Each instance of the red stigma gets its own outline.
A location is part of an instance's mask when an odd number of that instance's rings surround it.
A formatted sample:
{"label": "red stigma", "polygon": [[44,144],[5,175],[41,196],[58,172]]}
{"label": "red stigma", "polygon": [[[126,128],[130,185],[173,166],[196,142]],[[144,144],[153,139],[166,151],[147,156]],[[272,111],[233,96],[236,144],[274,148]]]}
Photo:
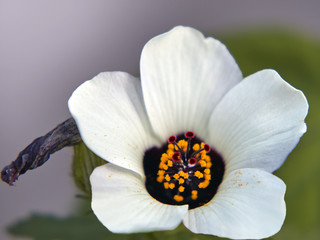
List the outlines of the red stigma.
{"label": "red stigma", "polygon": [[176,162],[180,161],[181,154],[178,152],[174,152],[172,156],[172,160]]}
{"label": "red stigma", "polygon": [[176,136],[172,135],[174,136],[170,136],[168,139],[169,144],[170,143],[174,143],[176,140]]}
{"label": "red stigma", "polygon": [[204,149],[206,152],[210,152],[210,146],[208,144],[204,144]]}
{"label": "red stigma", "polygon": [[190,158],[189,161],[190,166],[191,165],[195,165],[197,162],[198,161],[194,158]]}
{"label": "red stigma", "polygon": [[195,135],[192,131],[188,131],[185,133],[185,137],[188,138],[193,138]]}

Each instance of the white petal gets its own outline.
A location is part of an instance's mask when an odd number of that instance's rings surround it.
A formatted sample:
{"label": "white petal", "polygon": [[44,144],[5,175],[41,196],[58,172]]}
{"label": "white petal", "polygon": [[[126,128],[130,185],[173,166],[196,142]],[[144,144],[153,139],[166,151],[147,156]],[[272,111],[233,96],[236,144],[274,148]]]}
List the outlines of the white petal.
{"label": "white petal", "polygon": [[92,208],[95,214],[104,226],[113,232],[120,233],[125,233],[142,232],[173,229],[178,226],[188,209],[188,205],[176,206],[163,204],[154,199],[147,193],[143,180],[141,176],[129,170],[111,164],[107,164],[95,169],[90,178],[92,189]]}
{"label": "white petal", "polygon": [[306,125],[304,121],[308,110],[308,104],[306,99],[302,92],[292,87],[280,77],[278,73],[273,70],[263,70],[246,78],[236,86],[223,98],[214,111],[209,123],[209,127],[211,135],[211,143],[223,156],[226,162],[226,168],[228,172],[237,169],[250,167],[263,169],[267,171],[272,172],[279,168],[285,160],[287,156],[297,144],[300,138],[306,130]]}
{"label": "white petal", "polygon": [[110,162],[137,172],[143,174],[142,160],[145,149],[155,142],[149,135],[150,128],[143,104],[140,81],[126,73],[120,72],[106,72],[100,74],[91,80],[85,82],[74,91],[69,101],[69,109],[76,122],[83,140],[88,147],[100,157]]}
{"label": "white petal", "polygon": [[152,39],[146,44],[142,52],[140,66],[142,87],[147,111],[152,126],[156,133],[164,140],[171,135],[190,130],[203,137],[207,134],[207,123],[214,108],[219,101],[229,89],[242,80],[242,75],[235,61],[223,44],[212,38],[206,38],[197,30],[187,27],[179,27],[175,28],[167,33],[163,34]]}
{"label": "white petal", "polygon": [[184,224],[193,232],[198,233],[208,234],[235,239],[259,239],[268,237],[278,232],[283,224],[286,212],[284,197],[286,187],[282,180],[267,172],[257,169],[242,169],[231,172],[224,180],[217,193],[211,202],[201,207],[189,211],[184,220]]}

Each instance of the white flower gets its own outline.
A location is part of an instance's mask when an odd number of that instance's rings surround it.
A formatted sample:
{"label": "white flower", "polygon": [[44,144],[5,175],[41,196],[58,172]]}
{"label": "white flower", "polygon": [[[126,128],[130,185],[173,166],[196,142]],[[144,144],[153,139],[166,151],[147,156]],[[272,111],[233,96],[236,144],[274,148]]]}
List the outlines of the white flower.
{"label": "white flower", "polygon": [[[251,238],[256,239],[268,237],[278,232],[283,224],[286,212],[284,197],[286,185],[271,173],[280,167],[306,130],[305,118],[308,110],[308,105],[303,93],[289,85],[273,70],[262,70],[243,79],[241,72],[233,58],[223,44],[212,38],[204,38],[202,34],[194,29],[186,27],[177,27],[172,30],[150,40],[143,49],[140,62],[141,80],[122,72],[105,72],[84,83],[74,91],[69,101],[69,109],[76,121],[83,140],[90,149],[109,163],[95,169],[90,178],[92,186],[92,209],[100,221],[112,232],[125,233],[173,229],[182,223],[193,232],[237,239]],[[202,142],[206,144],[199,153],[194,153],[199,149]],[[177,141],[184,138],[185,142]]]}

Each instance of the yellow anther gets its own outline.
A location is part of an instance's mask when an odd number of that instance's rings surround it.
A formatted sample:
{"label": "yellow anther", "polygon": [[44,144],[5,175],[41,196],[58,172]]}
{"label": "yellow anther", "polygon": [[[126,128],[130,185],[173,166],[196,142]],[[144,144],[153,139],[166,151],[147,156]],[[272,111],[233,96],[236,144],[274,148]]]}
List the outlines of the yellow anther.
{"label": "yellow anther", "polygon": [[168,168],[168,167],[165,163],[161,162],[159,165],[159,168],[162,169],[167,170]]}
{"label": "yellow anther", "polygon": [[165,180],[169,182],[171,179],[171,177],[167,174],[166,173]]}
{"label": "yellow anther", "polygon": [[170,159],[167,163],[168,167],[172,167],[173,165],[173,163]]}
{"label": "yellow anther", "polygon": [[169,154],[163,153],[160,160],[162,161],[160,162],[164,162],[168,161],[169,158],[168,155]]}
{"label": "yellow anther", "polygon": [[179,175],[185,179],[189,178],[189,174],[186,172],[181,171],[180,170]]}
{"label": "yellow anther", "polygon": [[182,197],[184,196],[176,195],[175,194],[174,199],[176,202],[180,202],[183,201],[184,198]]}
{"label": "yellow anther", "polygon": [[186,151],[188,146],[188,142],[185,140],[181,140],[181,149],[184,151]]}
{"label": "yellow anther", "polygon": [[205,174],[210,174],[210,172],[211,172],[209,168],[206,168],[204,171]]}
{"label": "yellow anther", "polygon": [[207,162],[211,162],[211,160],[210,156],[209,156],[205,154],[205,155],[202,159],[206,161]]}
{"label": "yellow anther", "polygon": [[201,144],[201,149],[204,148],[205,143],[203,141]]}
{"label": "yellow anther", "polygon": [[[186,151],[187,145],[188,145],[187,141],[183,140],[179,140],[181,141],[177,141],[179,142],[177,143],[180,148],[182,151]],[[178,147],[176,146],[173,148],[176,150],[178,150]]]}
{"label": "yellow anther", "polygon": [[174,153],[174,151],[173,150],[169,150],[168,148],[167,152],[168,158],[171,159]]}
{"label": "yellow anther", "polygon": [[172,144],[168,144],[168,149],[173,151],[174,149],[174,145]]}
{"label": "yellow anther", "polygon": [[175,188],[175,184],[174,183],[170,183],[169,186],[170,189],[174,189]]}
{"label": "yellow anther", "polygon": [[205,179],[207,180],[211,180],[211,174],[205,174]]}
{"label": "yellow anther", "polygon": [[200,148],[199,144],[194,144],[193,149],[194,151],[198,151]]}
{"label": "yellow anther", "polygon": [[176,173],[176,175],[175,173],[173,177],[177,180],[179,179],[179,174]]}
{"label": "yellow anther", "polygon": [[157,182],[161,183],[162,181],[163,183],[164,178],[164,177],[165,176],[161,175],[157,177]]}
{"label": "yellow anther", "polygon": [[201,171],[197,171],[193,174],[200,179],[201,178],[203,178],[203,173],[199,172]]}
{"label": "yellow anther", "polygon": [[196,200],[198,197],[198,191],[196,190],[192,190],[191,194],[193,194],[191,196],[192,200]]}
{"label": "yellow anther", "polygon": [[162,177],[165,173],[165,171],[163,170],[158,170],[158,175],[161,176],[162,174]]}
{"label": "yellow anther", "polygon": [[187,141],[183,140],[180,140],[179,139],[178,144],[181,148],[185,146],[186,144],[187,146]]}
{"label": "yellow anther", "polygon": [[169,188],[169,183],[168,182],[164,182],[164,188],[167,189]]}
{"label": "yellow anther", "polygon": [[186,188],[182,186],[181,185],[178,189],[179,192],[183,192],[185,189]]}
{"label": "yellow anther", "polygon": [[199,163],[201,167],[206,167],[207,165],[206,161],[202,160],[200,160]]}
{"label": "yellow anther", "polygon": [[184,178],[180,178],[179,180],[179,184],[183,184],[185,182]]}
{"label": "yellow anther", "polygon": [[212,164],[211,162],[207,162],[206,168],[211,168]]}
{"label": "yellow anther", "polygon": [[198,191],[196,190],[192,190],[191,194],[193,195],[197,195],[198,193]]}
{"label": "yellow anther", "polygon": [[200,183],[199,183],[198,187],[201,188],[206,188],[209,184],[210,183],[209,180],[206,180],[204,181]]}
{"label": "yellow anther", "polygon": [[195,200],[199,197],[197,195],[193,195],[191,196],[192,200]]}

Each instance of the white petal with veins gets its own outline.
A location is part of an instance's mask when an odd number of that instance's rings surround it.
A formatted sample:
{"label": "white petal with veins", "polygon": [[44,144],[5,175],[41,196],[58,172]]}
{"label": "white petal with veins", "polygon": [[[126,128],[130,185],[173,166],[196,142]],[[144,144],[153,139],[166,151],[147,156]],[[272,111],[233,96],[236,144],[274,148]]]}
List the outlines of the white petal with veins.
{"label": "white petal with veins", "polygon": [[123,233],[144,232],[160,230],[170,230],[175,228],[180,224],[182,219],[188,211],[188,205],[176,206],[163,204],[152,198],[148,193],[145,187],[144,182],[141,176],[129,170],[111,164],[107,164],[95,169],[90,178],[92,189],[92,208],[94,212],[103,225],[107,227],[110,231],[118,233]]}
{"label": "white petal with veins", "polygon": [[155,131],[163,141],[172,134],[182,133],[189,130],[196,132],[198,136],[205,138],[207,134],[207,124],[210,116],[216,105],[226,92],[243,79],[240,69],[231,55],[222,43],[212,38],[206,38],[197,30],[187,27],[179,27],[175,28],[168,32],[151,39],[145,46],[142,52],[140,64],[141,77],[143,93],[147,111],[151,124]]}
{"label": "white petal with veins", "polygon": [[217,193],[211,201],[203,206],[189,211],[184,220],[184,224],[193,232],[207,234],[236,239],[259,239],[268,237],[278,232],[283,224],[286,212],[284,197],[286,187],[282,180],[267,172],[257,169],[241,169],[229,173],[225,178],[219,188]]}
{"label": "white petal with veins", "polygon": [[267,171],[272,172],[280,167],[306,130],[306,125],[304,121],[308,110],[308,104],[305,97],[302,92],[294,88],[282,79],[276,71],[272,70],[263,70],[247,77],[242,82],[237,85],[223,98],[214,111],[208,127],[210,130],[210,142],[222,155],[226,162],[226,170],[230,171],[241,168],[246,168],[250,167],[263,169]]}
{"label": "white petal with veins", "polygon": [[139,80],[126,73],[120,72],[106,72],[98,75],[91,80],[85,82],[74,91],[69,101],[69,110],[76,121],[82,138],[86,145],[95,153],[102,158],[110,162],[136,172],[143,175],[143,171],[142,160],[145,150],[149,147],[157,143],[150,135],[150,126],[145,111],[142,98],[141,86]]}

